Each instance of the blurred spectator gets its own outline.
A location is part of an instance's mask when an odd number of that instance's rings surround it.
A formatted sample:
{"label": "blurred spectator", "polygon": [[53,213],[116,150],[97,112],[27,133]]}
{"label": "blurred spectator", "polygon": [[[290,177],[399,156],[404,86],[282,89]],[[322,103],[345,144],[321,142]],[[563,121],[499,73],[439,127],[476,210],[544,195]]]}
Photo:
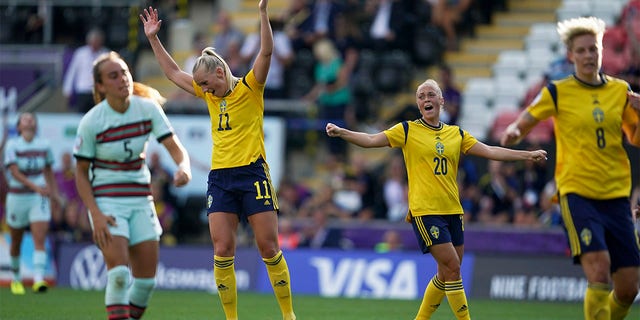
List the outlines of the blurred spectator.
{"label": "blurred spectator", "polygon": [[303,202],[311,195],[309,190],[289,177],[286,177],[280,182],[277,194],[278,201],[280,209],[279,214],[280,217],[294,217],[298,215],[298,211]]}
{"label": "blurred spectator", "polygon": [[366,0],[364,10],[368,15],[370,20],[366,23],[365,32],[365,36],[366,42],[365,46],[378,52],[383,52],[396,49],[403,50],[409,50],[409,46],[411,38],[407,36],[408,26],[406,17],[409,13],[405,11],[402,0]]}
{"label": "blurred spectator", "polygon": [[173,204],[165,199],[169,198],[164,195],[167,189],[161,179],[156,179],[152,178],[151,183],[151,193],[154,200],[155,210],[159,221],[163,231],[160,240],[161,244],[167,246],[175,246],[177,242],[177,239],[173,232],[174,228],[173,227],[177,212]]}
{"label": "blurred spectator", "polygon": [[515,171],[513,163],[504,162],[489,160],[488,165],[488,171],[480,180],[479,185],[482,195],[480,206],[480,211],[478,214],[478,222],[490,225],[504,225],[513,221],[514,207],[519,204],[520,200],[518,190],[519,183],[515,175]]}
{"label": "blurred spectator", "polygon": [[326,210],[326,206],[321,205],[313,208],[311,212],[311,223],[304,228],[302,232],[303,236],[303,240],[300,242],[299,247],[303,247],[315,249],[326,248],[343,248],[344,246],[342,235],[342,230],[337,228],[332,228],[327,225],[329,215]]}
{"label": "blurred spectator", "polygon": [[297,29],[301,40],[296,46],[297,49],[306,48],[310,50],[318,40],[327,38],[333,40],[335,37],[335,18],[343,9],[339,2],[335,0],[312,0],[310,5],[307,9],[309,13],[304,21],[299,24]]}
{"label": "blurred spectator", "polygon": [[387,208],[386,219],[389,221],[404,221],[409,209],[408,202],[408,188],[407,175],[403,158],[401,154],[394,154],[388,163],[385,172],[385,179],[383,185],[383,197]]}
{"label": "blurred spectator", "polygon": [[[329,39],[323,39],[316,42],[313,47],[313,53],[317,61],[314,74],[315,84],[311,91],[303,99],[310,101],[315,101],[318,109],[318,117],[321,123],[332,122],[342,126],[347,126],[347,111],[350,105],[351,97],[347,76],[343,71],[344,63],[334,44]],[[342,155],[346,154],[346,142],[340,139],[326,139],[329,151],[332,155]]]}
{"label": "blurred spectator", "polygon": [[158,152],[154,152],[150,154],[147,164],[149,168],[151,175],[151,184],[156,183],[158,187],[163,190],[157,193],[162,197],[160,198],[153,197],[155,201],[162,201],[167,203],[175,208],[176,206],[176,198],[173,194],[171,189],[173,178],[173,173],[169,170],[162,164],[160,156]]}
{"label": "blurred spectator", "polygon": [[318,189],[314,191],[313,195],[303,202],[298,213],[298,217],[312,217],[315,212],[316,211],[321,209],[324,214],[331,218],[335,218],[343,220],[347,220],[351,219],[351,215],[346,211],[340,208],[334,201],[334,188],[330,185],[326,184],[322,184]]}
{"label": "blurred spectator", "polygon": [[221,10],[218,15],[214,28],[213,46],[218,54],[220,54],[226,61],[231,57],[234,52],[229,49],[233,46],[242,46],[245,36],[243,32],[235,26],[228,12]]}
{"label": "blurred spectator", "polygon": [[396,230],[388,230],[383,234],[382,241],[375,245],[374,250],[379,253],[383,253],[399,251],[403,251],[403,244],[402,239],[400,233]]}
{"label": "blurred spectator", "polygon": [[194,33],[191,44],[191,56],[187,57],[184,63],[183,68],[184,71],[190,74],[193,72],[193,68],[197,59],[202,55],[202,51],[209,45],[207,42],[206,35],[198,31]]}
{"label": "blurred spectator", "polygon": [[550,63],[549,68],[547,74],[550,80],[557,80],[562,79],[574,73],[574,68],[573,63],[569,60],[568,56],[569,55],[565,53],[560,57],[554,60]]}
{"label": "blurred spectator", "polygon": [[53,207],[52,212],[52,222],[54,225],[53,231],[58,231],[62,232],[64,237],[70,235],[72,241],[86,241],[91,240],[92,231],[89,222],[87,209],[84,205],[76,187],[75,178],[75,166],[73,158],[70,152],[64,152],[61,157],[61,165],[59,170],[55,171],[54,175],[58,185],[59,194],[61,198]]}
{"label": "blurred spectator", "polygon": [[469,11],[474,0],[428,0],[432,5],[432,14],[431,19],[432,23],[442,29],[447,39],[446,46],[448,50],[457,51],[459,46],[458,39],[458,28],[460,25],[469,24]]}
{"label": "blurred spectator", "polygon": [[279,226],[278,237],[278,241],[281,248],[290,250],[298,248],[302,239],[302,236],[299,231],[296,230],[290,218],[286,217],[279,217],[278,222]]}
{"label": "blurred spectator", "polygon": [[101,54],[109,51],[104,45],[104,34],[101,29],[94,28],[89,31],[86,36],[86,45],[80,47],[76,49],[71,60],[64,77],[63,88],[63,94],[68,99],[70,111],[72,110],[81,113],[85,113],[95,105],[93,98],[93,75],[92,73],[94,60]]}
{"label": "blurred spectator", "polygon": [[284,11],[281,17],[283,24],[283,29],[291,42],[294,50],[308,49],[312,48],[308,45],[307,45],[304,38],[305,34],[306,25],[309,24],[309,18],[311,14],[311,6],[307,5],[307,0],[290,0],[289,6]]}
{"label": "blurred spectator", "polygon": [[549,227],[556,226],[563,226],[562,217],[559,206],[557,196],[557,190],[556,185],[553,179],[546,183],[544,188],[540,194],[540,199],[539,204],[540,211],[539,220],[541,224]]}
{"label": "blurred spectator", "polygon": [[460,112],[461,102],[461,92],[456,86],[453,77],[452,69],[446,64],[439,65],[439,78],[438,82],[441,87],[443,97],[445,101],[445,105],[442,113],[441,114],[441,121],[450,125],[457,125]]}
{"label": "blurred spectator", "polygon": [[[287,99],[287,94],[285,76],[285,70],[293,61],[295,57],[294,52],[291,45],[291,41],[283,31],[282,21],[277,19],[272,18],[271,23],[273,34],[274,45],[270,68],[267,77],[264,93],[264,99]],[[245,64],[251,64],[260,50],[260,24],[256,31],[247,36],[240,51],[240,55]]]}
{"label": "blurred spectator", "polygon": [[354,153],[349,156],[350,160],[347,169],[347,173],[353,177],[353,188],[357,191],[362,203],[361,209],[357,214],[358,219],[363,220],[375,219],[377,215],[375,208],[378,203],[377,195],[378,185],[377,179],[368,167],[368,162],[366,156],[361,153]]}

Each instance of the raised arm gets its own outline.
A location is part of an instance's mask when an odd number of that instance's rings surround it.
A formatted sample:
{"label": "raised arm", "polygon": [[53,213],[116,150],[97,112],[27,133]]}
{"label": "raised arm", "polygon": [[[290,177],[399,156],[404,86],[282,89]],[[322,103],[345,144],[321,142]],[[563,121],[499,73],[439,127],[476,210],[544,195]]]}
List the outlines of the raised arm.
{"label": "raised arm", "polygon": [[342,128],[332,123],[328,123],[326,126],[326,132],[328,136],[333,137],[338,137],[348,142],[364,148],[372,148],[390,146],[389,140],[386,135],[382,132],[377,133],[373,134],[369,134],[361,132],[357,132]]}
{"label": "raised arm", "polygon": [[162,21],[158,19],[158,10],[150,7],[148,9],[144,9],[144,13],[140,14],[140,18],[143,23],[145,34],[148,39],[157,61],[168,79],[182,89],[194,95],[195,93],[192,83],[192,76],[180,69],[180,68],[175,61],[165,49],[157,35],[160,29]]}
{"label": "raised arm", "polygon": [[501,138],[500,144],[503,146],[507,146],[514,145],[520,142],[524,136],[528,134],[539,121],[532,116],[527,110],[523,110],[519,115],[517,119],[507,127]]}
{"label": "raised arm", "polygon": [[260,83],[265,83],[270,66],[271,58],[273,51],[273,35],[267,11],[268,0],[262,0],[259,2],[260,20],[260,49],[253,65],[253,69],[256,80]]}

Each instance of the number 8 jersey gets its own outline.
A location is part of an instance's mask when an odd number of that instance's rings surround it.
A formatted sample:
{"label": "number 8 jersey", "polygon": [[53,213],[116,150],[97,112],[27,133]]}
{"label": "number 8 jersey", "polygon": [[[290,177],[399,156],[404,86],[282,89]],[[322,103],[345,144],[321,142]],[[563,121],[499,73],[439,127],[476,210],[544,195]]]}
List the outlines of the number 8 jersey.
{"label": "number 8 jersey", "polygon": [[587,198],[603,200],[629,196],[631,188],[631,173],[629,159],[623,146],[622,128],[623,124],[631,124],[639,121],[629,105],[627,94],[630,86],[624,81],[601,74],[602,84],[593,85],[580,81],[573,75],[561,80],[549,83],[527,109],[534,118],[541,121],[553,116],[557,153],[555,177],[560,195],[574,193]]}

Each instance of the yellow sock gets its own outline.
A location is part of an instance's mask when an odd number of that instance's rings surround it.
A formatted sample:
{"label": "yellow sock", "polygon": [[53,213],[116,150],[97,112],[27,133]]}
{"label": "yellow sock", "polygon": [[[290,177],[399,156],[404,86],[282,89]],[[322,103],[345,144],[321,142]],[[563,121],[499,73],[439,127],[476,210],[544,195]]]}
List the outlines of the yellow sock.
{"label": "yellow sock", "polygon": [[263,259],[266,266],[269,278],[279,305],[282,313],[284,320],[295,320],[296,317],[293,311],[289,270],[286,261],[283,256],[282,251],[279,251],[273,258]]}
{"label": "yellow sock", "polygon": [[441,281],[440,281],[435,274],[434,276],[427,286],[425,290],[423,298],[417,315],[414,320],[426,320],[430,319],[432,315],[437,309],[440,305],[445,295],[445,284]]}
{"label": "yellow sock", "polygon": [[608,284],[598,283],[590,283],[586,290],[584,304],[584,311],[585,319],[598,320],[607,320],[611,319],[611,310],[609,304],[609,299],[608,297],[610,288]]}
{"label": "yellow sock", "polygon": [[214,256],[214,276],[222,306],[227,320],[237,320],[237,297],[236,280],[234,266],[234,257],[224,257]]}
{"label": "yellow sock", "polygon": [[610,315],[611,313],[610,320],[623,320],[628,314],[632,305],[627,305],[618,300],[615,296],[614,291],[611,291],[608,297],[608,299],[610,310]]}
{"label": "yellow sock", "polygon": [[456,318],[460,320],[470,320],[468,305],[462,282],[462,280],[456,280],[458,281],[445,282],[445,293],[449,304]]}

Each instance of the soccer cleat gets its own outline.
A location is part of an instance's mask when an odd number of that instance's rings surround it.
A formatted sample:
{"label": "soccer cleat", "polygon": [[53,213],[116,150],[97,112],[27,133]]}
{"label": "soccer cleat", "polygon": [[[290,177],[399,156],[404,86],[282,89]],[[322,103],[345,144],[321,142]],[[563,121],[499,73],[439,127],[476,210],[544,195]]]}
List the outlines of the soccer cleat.
{"label": "soccer cleat", "polygon": [[23,295],[25,294],[25,290],[23,284],[19,281],[12,281],[11,284],[11,290],[12,294],[17,295]]}
{"label": "soccer cleat", "polygon": [[34,293],[44,293],[47,291],[48,287],[47,283],[44,281],[39,281],[35,283],[34,283],[32,288]]}

